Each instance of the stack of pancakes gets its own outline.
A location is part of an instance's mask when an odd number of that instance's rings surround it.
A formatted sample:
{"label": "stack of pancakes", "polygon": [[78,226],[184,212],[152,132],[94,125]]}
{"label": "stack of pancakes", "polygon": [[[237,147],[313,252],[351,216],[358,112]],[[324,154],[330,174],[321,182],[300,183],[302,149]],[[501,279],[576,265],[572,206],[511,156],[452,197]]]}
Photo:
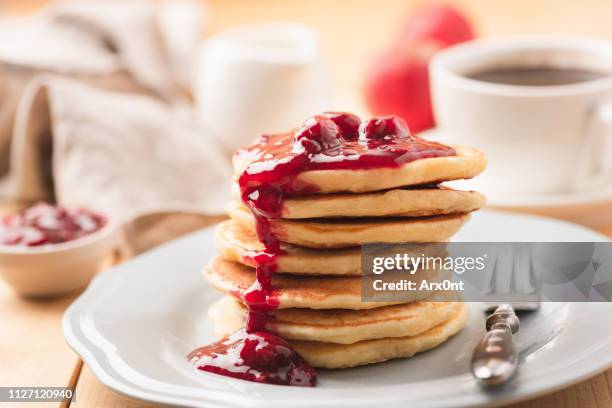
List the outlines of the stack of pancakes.
{"label": "stack of pancakes", "polygon": [[[270,229],[282,243],[283,254],[278,256],[273,285],[279,306],[269,314],[266,329],[286,339],[305,360],[315,367],[343,368],[383,361],[393,358],[408,357],[441,344],[464,327],[467,317],[467,307],[455,298],[442,298],[435,293],[429,298],[404,303],[392,302],[363,302],[361,295],[361,245],[372,243],[447,242],[469,218],[469,213],[483,206],[485,197],[473,191],[460,191],[440,186],[440,182],[474,177],[484,169],[486,161],[482,153],[474,149],[456,147],[457,155],[416,160],[396,168],[380,168],[357,170],[314,170],[301,173],[298,180],[316,188],[317,194],[284,198],[280,218],[268,220]],[[227,335],[244,325],[247,311],[240,298],[255,280],[253,253],[264,248],[256,237],[254,217],[237,195],[227,208],[231,219],[220,224],[217,230],[216,241],[220,255],[207,266],[204,274],[210,284],[228,295],[214,305],[209,311],[219,335]],[[248,164],[248,158],[237,155],[234,162],[236,179]]]}

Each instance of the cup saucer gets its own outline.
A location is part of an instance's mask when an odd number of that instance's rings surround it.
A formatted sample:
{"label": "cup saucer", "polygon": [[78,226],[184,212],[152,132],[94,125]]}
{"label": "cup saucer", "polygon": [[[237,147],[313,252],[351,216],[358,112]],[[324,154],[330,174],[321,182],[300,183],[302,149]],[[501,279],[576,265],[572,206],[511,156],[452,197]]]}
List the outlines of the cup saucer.
{"label": "cup saucer", "polygon": [[[488,194],[484,191],[487,197],[487,207],[500,210],[526,213],[562,219],[597,229],[601,229],[607,226],[612,226],[612,179],[607,187],[589,191],[580,191],[556,194],[528,195],[516,195]],[[440,135],[435,127],[419,134],[421,138],[435,140],[444,143],[452,143],[451,139]],[[481,190],[472,183],[472,180],[450,183],[453,187],[462,188],[471,188]]]}

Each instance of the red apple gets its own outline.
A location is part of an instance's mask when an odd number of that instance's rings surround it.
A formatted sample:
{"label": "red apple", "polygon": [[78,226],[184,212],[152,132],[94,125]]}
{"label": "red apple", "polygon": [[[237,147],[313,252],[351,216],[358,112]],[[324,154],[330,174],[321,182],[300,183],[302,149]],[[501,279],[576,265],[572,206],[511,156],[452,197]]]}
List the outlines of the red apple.
{"label": "red apple", "polygon": [[474,32],[468,20],[456,10],[447,6],[438,5],[436,6],[427,6],[419,9],[408,18],[401,31],[400,37],[402,41],[407,41],[412,42],[422,40],[435,40],[447,47],[448,46],[474,39]]}
{"label": "red apple", "polygon": [[[412,51],[396,48],[381,55],[373,61],[366,76],[365,89],[365,99],[369,110],[376,115],[384,115],[395,114],[406,120],[412,132],[418,132],[432,127],[434,123],[431,106],[427,64],[429,58],[423,55],[425,53],[423,45],[413,46]],[[433,46],[431,51],[438,48]]]}
{"label": "red apple", "polygon": [[430,6],[420,10],[409,19],[404,26],[398,41],[391,49],[374,59],[367,71],[364,90],[366,103],[370,111],[376,115],[396,114],[406,120],[414,133],[434,127],[434,122],[431,104],[427,65],[434,53],[441,49],[459,42],[467,41],[473,38],[473,32],[467,20],[456,11],[451,8],[443,6]]}

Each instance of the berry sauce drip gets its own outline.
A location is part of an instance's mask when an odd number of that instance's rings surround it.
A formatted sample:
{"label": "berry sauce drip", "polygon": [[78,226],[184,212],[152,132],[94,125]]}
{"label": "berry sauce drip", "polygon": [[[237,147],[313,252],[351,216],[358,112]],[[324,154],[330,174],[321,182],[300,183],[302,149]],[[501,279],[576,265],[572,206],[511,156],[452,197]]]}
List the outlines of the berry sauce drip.
{"label": "berry sauce drip", "polygon": [[71,209],[58,206],[54,206],[44,203],[39,203],[19,213],[5,215],[0,222],[0,244],[18,246],[35,247],[50,244],[56,244],[74,240],[95,232],[102,228],[107,222],[106,217],[86,209],[82,208]]}
{"label": "berry sauce drip", "polygon": [[455,149],[433,142],[425,141],[411,134],[404,120],[394,115],[376,118],[363,122],[357,116],[346,113],[327,112],[310,118],[294,133],[264,135],[252,146],[237,153],[237,158],[250,162],[238,180],[243,203],[251,210],[255,220],[257,237],[263,246],[262,250],[252,253],[249,257],[256,265],[255,280],[251,287],[240,295],[248,309],[246,327],[228,338],[195,350],[188,358],[198,369],[228,376],[254,381],[288,385],[315,386],[317,373],[284,340],[266,331],[267,314],[279,304],[272,282],[278,257],[284,253],[279,241],[270,228],[270,219],[281,218],[284,196],[317,193],[317,187],[299,182],[298,175],[307,170],[393,168],[418,159],[456,155]]}
{"label": "berry sauce drip", "polygon": [[311,386],[316,385],[316,374],[313,368],[296,353],[285,340],[267,332],[248,333],[245,329],[241,329],[228,337],[219,341],[197,349],[189,354],[188,360],[200,370],[250,381],[280,385]]}

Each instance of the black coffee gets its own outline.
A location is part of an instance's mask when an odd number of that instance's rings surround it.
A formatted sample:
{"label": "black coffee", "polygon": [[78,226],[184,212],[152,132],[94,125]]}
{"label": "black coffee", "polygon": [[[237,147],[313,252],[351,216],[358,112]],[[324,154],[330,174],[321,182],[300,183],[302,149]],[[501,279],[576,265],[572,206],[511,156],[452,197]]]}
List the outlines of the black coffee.
{"label": "black coffee", "polygon": [[594,80],[608,76],[607,73],[583,69],[539,67],[528,68],[524,67],[495,69],[476,72],[466,76],[469,78],[481,81],[501,84],[527,86],[546,86],[565,85],[579,83]]}

